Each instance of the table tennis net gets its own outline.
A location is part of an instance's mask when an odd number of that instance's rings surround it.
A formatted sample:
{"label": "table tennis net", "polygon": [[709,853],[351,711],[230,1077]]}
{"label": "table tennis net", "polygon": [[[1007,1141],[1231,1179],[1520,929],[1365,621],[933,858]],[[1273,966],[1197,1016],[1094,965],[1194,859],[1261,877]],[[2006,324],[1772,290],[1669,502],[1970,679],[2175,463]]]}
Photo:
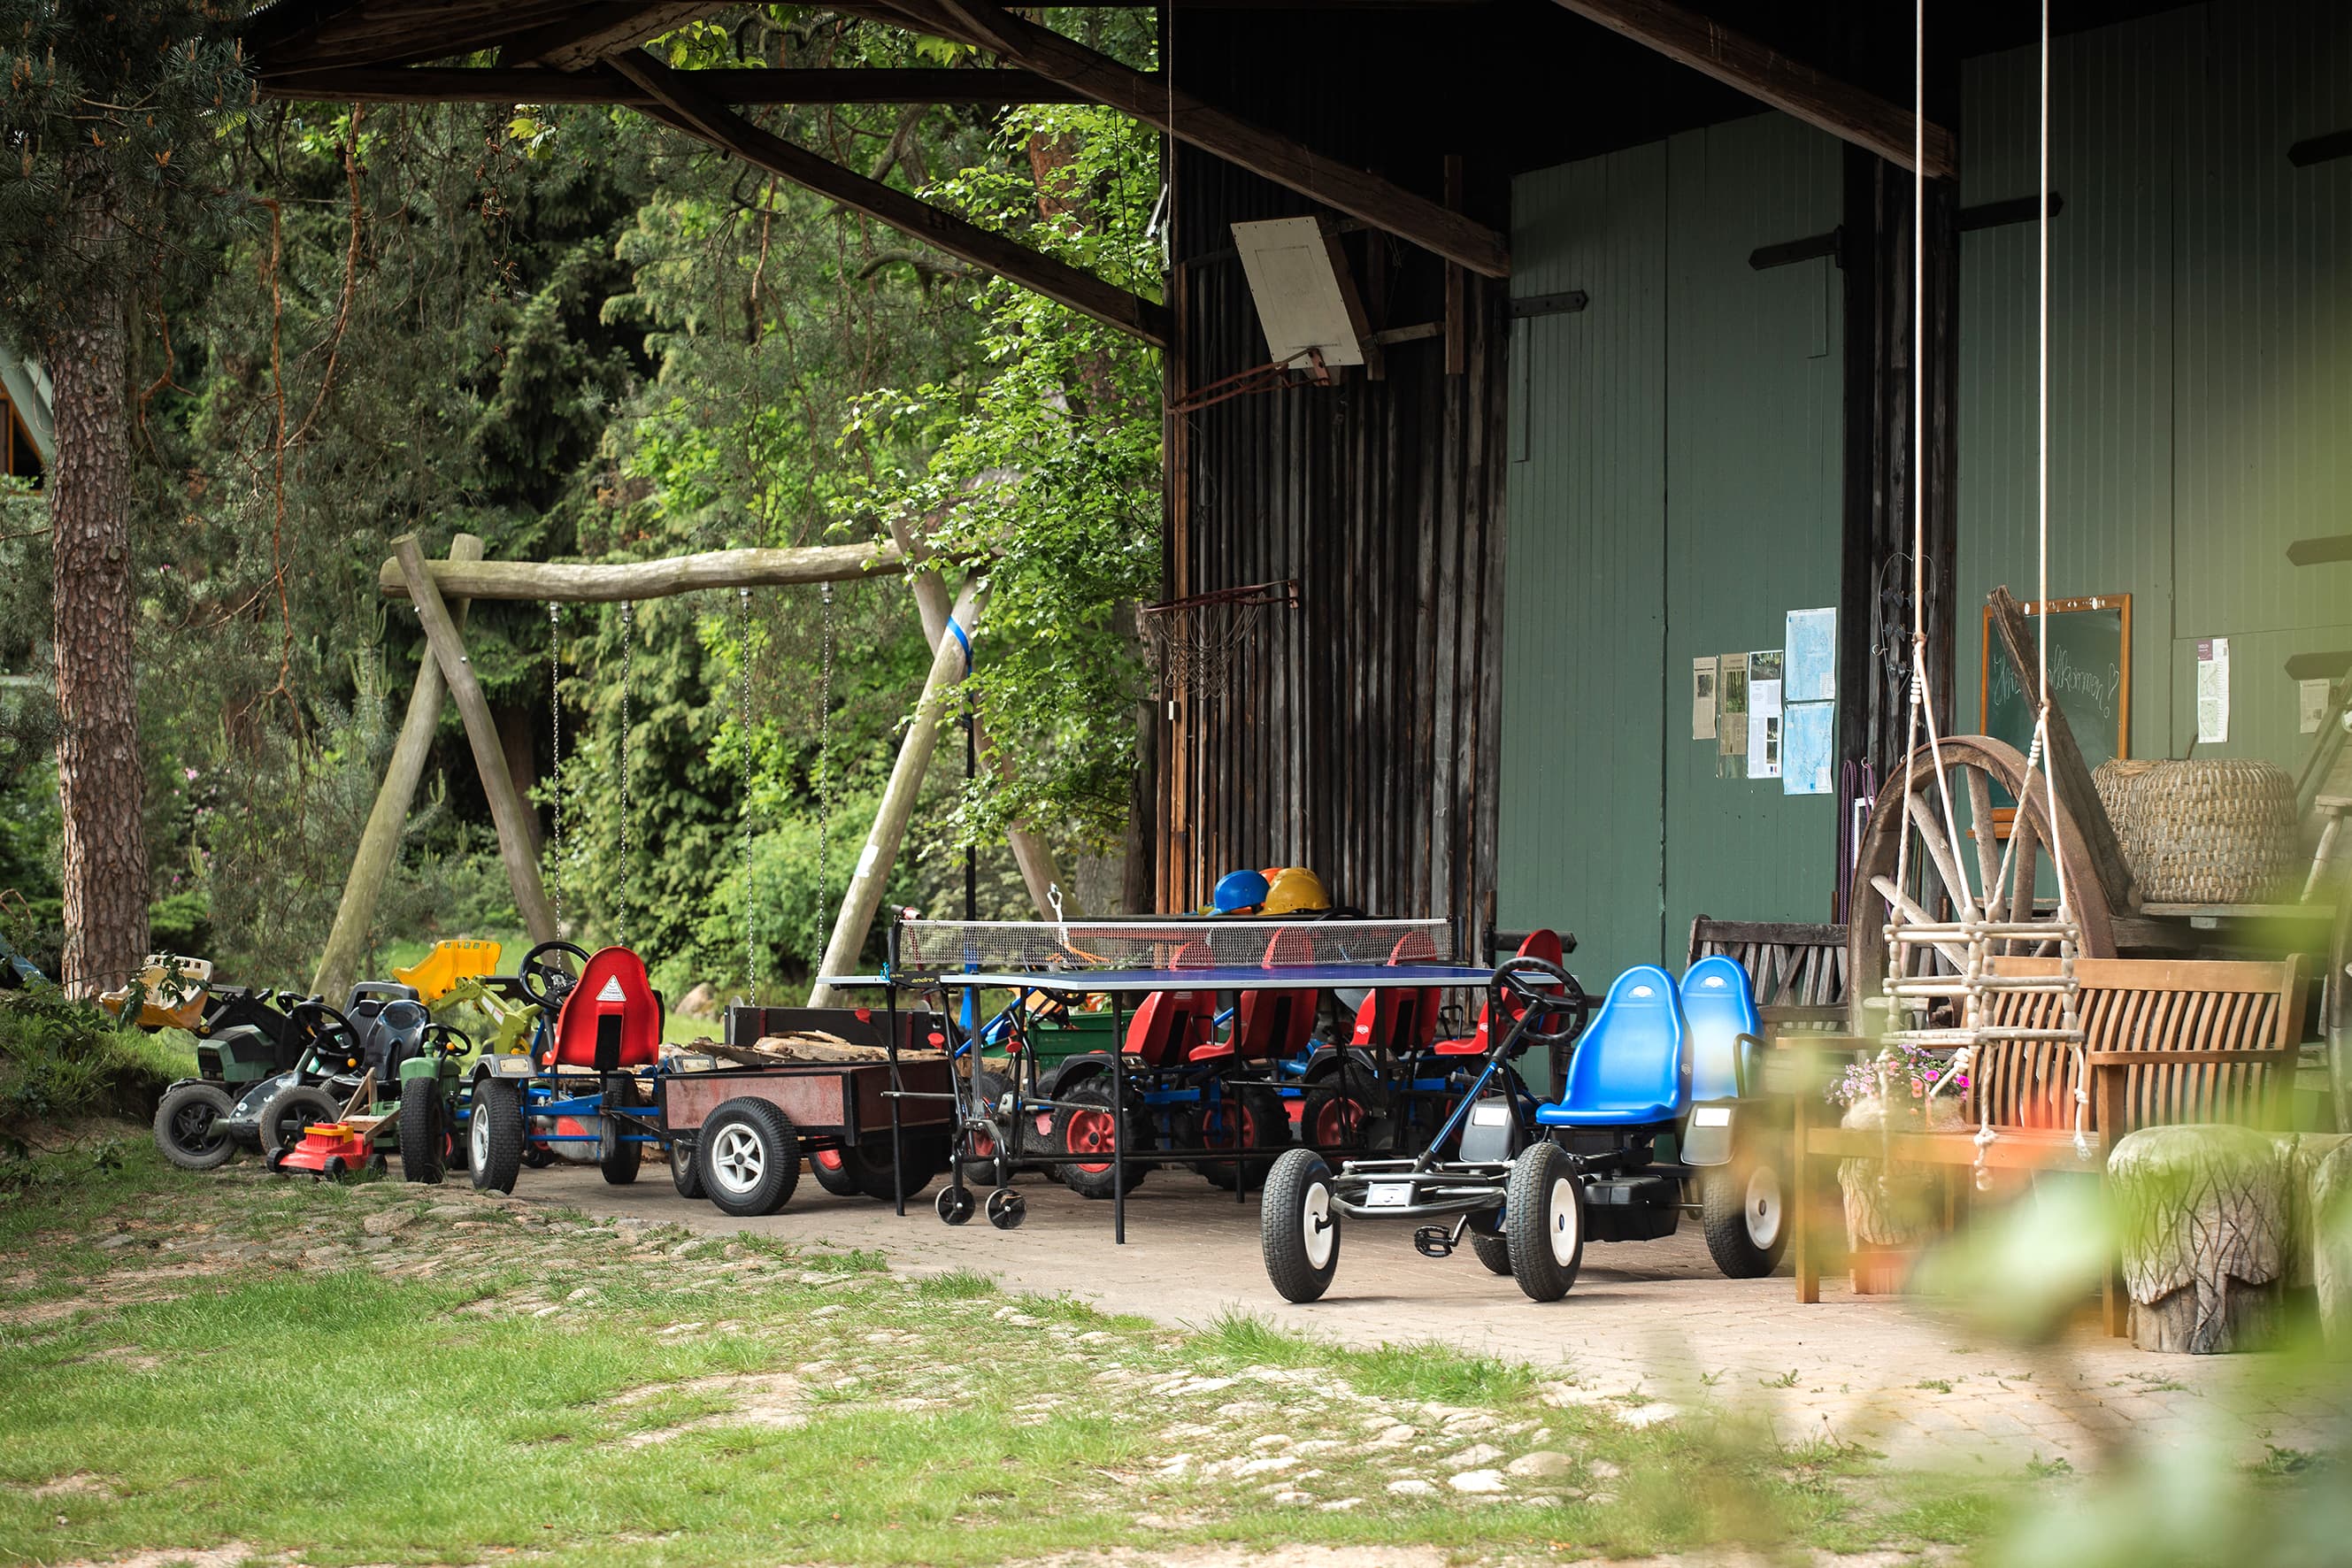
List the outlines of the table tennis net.
{"label": "table tennis net", "polygon": [[1331,965],[1446,963],[1454,957],[1449,922],[1440,920],[1276,921],[1255,919],[1044,922],[907,920],[898,922],[898,966],[906,973],[950,973],[961,971],[1042,971],[1313,968]]}

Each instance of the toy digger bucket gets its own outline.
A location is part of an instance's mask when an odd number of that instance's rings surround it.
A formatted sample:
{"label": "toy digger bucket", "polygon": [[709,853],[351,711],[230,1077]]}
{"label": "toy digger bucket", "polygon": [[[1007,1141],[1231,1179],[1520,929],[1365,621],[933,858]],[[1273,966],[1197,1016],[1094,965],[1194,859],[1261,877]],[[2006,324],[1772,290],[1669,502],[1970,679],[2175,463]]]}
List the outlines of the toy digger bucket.
{"label": "toy digger bucket", "polygon": [[496,974],[501,950],[499,942],[483,939],[449,939],[436,942],[428,954],[415,965],[392,971],[394,980],[416,989],[421,1001],[429,1005],[448,993],[461,979]]}
{"label": "toy digger bucket", "polygon": [[104,994],[99,998],[102,1009],[121,1020],[134,990],[142,999],[136,1026],[142,1028],[175,1027],[193,1030],[201,1023],[213,967],[209,961],[192,958],[171,959],[177,977],[166,977],[166,954],[149,954],[137,984]]}

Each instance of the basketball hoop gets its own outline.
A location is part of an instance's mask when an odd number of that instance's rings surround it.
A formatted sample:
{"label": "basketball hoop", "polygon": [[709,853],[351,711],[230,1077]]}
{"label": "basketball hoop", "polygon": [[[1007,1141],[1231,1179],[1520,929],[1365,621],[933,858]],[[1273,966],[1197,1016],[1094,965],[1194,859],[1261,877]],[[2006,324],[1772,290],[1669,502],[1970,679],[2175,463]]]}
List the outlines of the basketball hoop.
{"label": "basketball hoop", "polygon": [[1138,622],[1161,700],[1171,704],[1177,692],[1197,697],[1223,689],[1233,655],[1253,634],[1264,611],[1270,607],[1293,608],[1300,602],[1295,579],[1219,590],[1138,608]]}

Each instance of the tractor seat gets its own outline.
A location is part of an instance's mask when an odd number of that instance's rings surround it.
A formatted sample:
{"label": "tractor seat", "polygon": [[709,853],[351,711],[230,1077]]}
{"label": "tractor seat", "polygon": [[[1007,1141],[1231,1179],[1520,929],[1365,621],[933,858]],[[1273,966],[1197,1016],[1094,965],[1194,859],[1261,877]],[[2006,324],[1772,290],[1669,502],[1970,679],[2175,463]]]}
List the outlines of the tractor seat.
{"label": "tractor seat", "polygon": [[1751,1078],[1761,1026],[1750,980],[1743,966],[1727,955],[1714,955],[1692,964],[1683,979],[1680,999],[1686,1027],[1694,1102],[1739,1099]]}
{"label": "tractor seat", "polygon": [[625,948],[608,947],[592,956],[563,1000],[555,1026],[553,1045],[541,1062],[542,1068],[614,1072],[655,1065],[658,1061],[663,1011],[639,956]]}
{"label": "tractor seat", "polygon": [[1689,1106],[1689,1087],[1685,1057],[1685,1026],[1675,982],[1659,967],[1642,964],[1621,974],[1574,1049],[1560,1101],[1538,1106],[1536,1119],[1540,1125],[1572,1128],[1628,1128],[1652,1126],[1679,1121]]}

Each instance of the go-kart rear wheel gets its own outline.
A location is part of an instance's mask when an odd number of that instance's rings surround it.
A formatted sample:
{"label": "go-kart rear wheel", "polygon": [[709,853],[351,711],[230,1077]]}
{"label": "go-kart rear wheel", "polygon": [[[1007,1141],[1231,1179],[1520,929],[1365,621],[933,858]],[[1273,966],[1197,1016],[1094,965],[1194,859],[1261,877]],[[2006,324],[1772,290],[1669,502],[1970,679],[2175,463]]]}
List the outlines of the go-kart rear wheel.
{"label": "go-kart rear wheel", "polygon": [[845,1168],[856,1184],[855,1189],[875,1202],[894,1203],[900,1193],[909,1199],[925,1191],[944,1167],[945,1159],[933,1136],[902,1130],[905,1163],[902,1186],[894,1182],[891,1142],[887,1134],[877,1135],[844,1152]]}
{"label": "go-kart rear wheel", "polygon": [[1293,1302],[1314,1302],[1327,1291],[1334,1277],[1339,1254],[1341,1216],[1332,1200],[1329,1166],[1318,1152],[1300,1146],[1288,1151],[1274,1163],[1261,1203],[1261,1250],[1268,1278],[1279,1293]]}
{"label": "go-kart rear wheel", "polygon": [[1233,1191],[1238,1180],[1244,1191],[1255,1190],[1265,1180],[1275,1154],[1289,1144],[1288,1119],[1276,1094],[1258,1085],[1226,1089],[1221,1101],[1201,1106],[1197,1133],[1202,1147],[1267,1152],[1264,1157],[1236,1161],[1202,1161],[1198,1168],[1206,1180],[1227,1191]]}
{"label": "go-kart rear wheel", "polygon": [[472,1091],[467,1129],[468,1162],[472,1182],[477,1189],[511,1193],[524,1160],[526,1143],[519,1085],[488,1076],[478,1080]]}
{"label": "go-kart rear wheel", "polygon": [[849,1168],[845,1152],[838,1147],[810,1152],[807,1158],[810,1170],[822,1189],[832,1195],[845,1197],[858,1195],[860,1191],[858,1180]]}
{"label": "go-kart rear wheel", "polygon": [[1507,1240],[1500,1235],[1485,1235],[1473,1230],[1466,1235],[1476,1260],[1491,1273],[1499,1276],[1509,1276],[1513,1273]]}
{"label": "go-kart rear wheel", "polygon": [[397,1124],[398,1143],[404,1181],[412,1183],[438,1184],[443,1180],[446,1131],[443,1124],[445,1113],[439,1085],[435,1079],[410,1079],[403,1084]]}
{"label": "go-kart rear wheel", "polygon": [[189,1171],[211,1170],[226,1163],[235,1153],[235,1141],[216,1124],[232,1111],[233,1102],[225,1089],[214,1082],[192,1081],[175,1085],[163,1095],[153,1120],[153,1131],[158,1149],[173,1166]]}
{"label": "go-kart rear wheel", "polygon": [[680,1197],[690,1200],[705,1197],[694,1138],[681,1135],[671,1138],[667,1148],[667,1155],[676,1190]]}
{"label": "go-kart rear wheel", "polygon": [[324,1089],[312,1086],[297,1084],[280,1089],[262,1105],[257,1120],[264,1153],[289,1150],[303,1139],[308,1125],[337,1121],[341,1115],[342,1104]]}
{"label": "go-kart rear wheel", "polygon": [[1750,1157],[1706,1170],[1701,1179],[1702,1219],[1708,1249],[1719,1270],[1729,1279],[1751,1279],[1769,1276],[1778,1265],[1789,1238],[1780,1173],[1769,1163]]}
{"label": "go-kart rear wheel", "polygon": [[633,1184],[640,1173],[645,1145],[628,1135],[640,1130],[640,1123],[631,1116],[614,1113],[613,1108],[634,1109],[640,1104],[635,1079],[624,1074],[614,1074],[604,1079],[599,1102],[604,1112],[597,1118],[599,1130],[598,1165],[605,1184],[613,1185]]}
{"label": "go-kart rear wheel", "polygon": [[[1066,1185],[1083,1197],[1100,1199],[1114,1197],[1116,1187],[1112,1152],[1119,1148],[1109,1086],[1107,1080],[1091,1079],[1060,1095],[1065,1103],[1054,1115],[1054,1144],[1059,1152],[1078,1162],[1059,1165],[1057,1173]],[[1141,1141],[1133,1136],[1136,1120],[1130,1113],[1123,1164],[1125,1190],[1130,1192],[1141,1184],[1147,1170],[1133,1158]]]}
{"label": "go-kart rear wheel", "polygon": [[1350,1088],[1334,1085],[1310,1089],[1305,1097],[1299,1124],[1300,1140],[1326,1151],[1356,1152],[1369,1148],[1368,1132],[1373,1115],[1362,1094]]}
{"label": "go-kart rear wheel", "polygon": [[720,1211],[740,1218],[772,1214],[784,1207],[797,1184],[801,1161],[799,1137],[788,1115],[771,1102],[751,1095],[726,1101],[707,1120],[698,1140],[698,1156],[705,1193]]}
{"label": "go-kart rear wheel", "polygon": [[1525,1295],[1537,1301],[1559,1300],[1572,1287],[1580,1266],[1585,1230],[1580,1183],[1567,1154],[1555,1144],[1546,1141],[1528,1147],[1513,1161],[1507,1184],[1504,1229],[1509,1268]]}

